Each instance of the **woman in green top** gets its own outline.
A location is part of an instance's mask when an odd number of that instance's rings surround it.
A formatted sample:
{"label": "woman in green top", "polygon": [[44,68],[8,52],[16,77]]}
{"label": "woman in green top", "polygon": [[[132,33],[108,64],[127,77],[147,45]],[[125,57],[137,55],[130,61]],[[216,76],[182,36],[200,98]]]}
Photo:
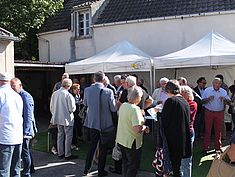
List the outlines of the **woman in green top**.
{"label": "woman in green top", "polygon": [[128,90],[128,102],[122,104],[119,110],[119,119],[118,124],[116,141],[120,147],[122,152],[123,162],[123,173],[124,177],[135,177],[137,173],[139,167],[141,156],[141,151],[143,135],[144,132],[149,133],[149,127],[144,125],[144,119],[141,112],[140,108],[137,106],[140,101],[143,94],[142,90],[139,86],[134,86],[129,89]]}

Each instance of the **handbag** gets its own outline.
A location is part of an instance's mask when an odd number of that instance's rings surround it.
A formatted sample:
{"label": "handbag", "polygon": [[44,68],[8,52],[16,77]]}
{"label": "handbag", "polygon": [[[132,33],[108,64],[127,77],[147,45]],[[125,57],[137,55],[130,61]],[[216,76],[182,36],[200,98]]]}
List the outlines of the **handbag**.
{"label": "handbag", "polygon": [[112,158],[116,161],[118,161],[122,159],[122,155],[121,148],[117,145],[119,144],[115,144],[115,145],[112,152]]}
{"label": "handbag", "polygon": [[209,171],[207,175],[207,177],[234,177],[235,175],[235,166],[232,164],[230,164],[230,160],[227,153],[229,151],[230,147],[230,145],[225,151],[225,152],[220,155],[216,157],[215,158],[213,161]]}
{"label": "handbag", "polygon": [[235,161],[235,144],[232,143],[230,146],[230,147],[227,154],[231,162],[234,163]]}
{"label": "handbag", "polygon": [[84,105],[80,110],[78,114],[78,115],[81,119],[85,119],[87,112],[87,106]]}
{"label": "handbag", "polygon": [[164,175],[163,164],[163,148],[157,147],[156,150],[155,157],[152,163],[152,165],[155,169],[155,172],[157,176],[162,176]]}

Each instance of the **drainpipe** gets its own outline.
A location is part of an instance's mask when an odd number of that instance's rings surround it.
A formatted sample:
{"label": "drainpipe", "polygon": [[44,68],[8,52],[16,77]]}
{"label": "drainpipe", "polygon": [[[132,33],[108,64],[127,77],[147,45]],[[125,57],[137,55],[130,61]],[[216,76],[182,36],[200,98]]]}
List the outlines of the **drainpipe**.
{"label": "drainpipe", "polygon": [[48,62],[50,62],[50,41],[46,39],[41,37],[37,34],[38,41],[39,40],[46,42],[48,45]]}

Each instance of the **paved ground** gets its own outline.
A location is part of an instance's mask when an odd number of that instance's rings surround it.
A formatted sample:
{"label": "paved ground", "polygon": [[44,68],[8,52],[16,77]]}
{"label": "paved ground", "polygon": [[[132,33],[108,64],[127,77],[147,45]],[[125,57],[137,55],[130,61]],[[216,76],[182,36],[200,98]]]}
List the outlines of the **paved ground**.
{"label": "paved ground", "polygon": [[[36,151],[32,151],[32,154],[34,161],[36,172],[31,176],[34,177],[82,177],[85,163],[85,162],[86,161],[77,159],[72,161],[67,161],[58,159],[57,156],[55,156],[49,153],[42,152]],[[154,177],[153,173],[144,172],[140,171],[138,175],[138,177]],[[92,172],[87,176],[97,176],[97,166],[94,165]],[[110,173],[107,177],[120,177],[123,175],[119,175]]]}

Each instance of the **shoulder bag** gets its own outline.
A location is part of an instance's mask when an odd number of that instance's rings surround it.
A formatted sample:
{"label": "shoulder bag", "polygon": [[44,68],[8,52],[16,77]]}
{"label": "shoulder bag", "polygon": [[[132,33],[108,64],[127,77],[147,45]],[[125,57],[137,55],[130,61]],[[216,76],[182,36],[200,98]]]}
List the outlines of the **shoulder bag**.
{"label": "shoulder bag", "polygon": [[109,149],[110,148],[114,147],[115,141],[115,132],[114,127],[113,125],[104,129],[102,129],[101,124],[102,126],[102,121],[101,108],[102,104],[101,106],[101,97],[103,90],[103,89],[100,90],[99,107],[100,108],[99,111],[100,127],[100,143],[103,144],[108,144]]}
{"label": "shoulder bag", "polygon": [[229,158],[228,154],[227,154],[230,148],[230,145],[225,151],[225,152],[220,155],[216,157],[215,158],[213,161],[209,171],[207,177],[234,177],[235,175],[235,165],[231,163],[231,160]]}

